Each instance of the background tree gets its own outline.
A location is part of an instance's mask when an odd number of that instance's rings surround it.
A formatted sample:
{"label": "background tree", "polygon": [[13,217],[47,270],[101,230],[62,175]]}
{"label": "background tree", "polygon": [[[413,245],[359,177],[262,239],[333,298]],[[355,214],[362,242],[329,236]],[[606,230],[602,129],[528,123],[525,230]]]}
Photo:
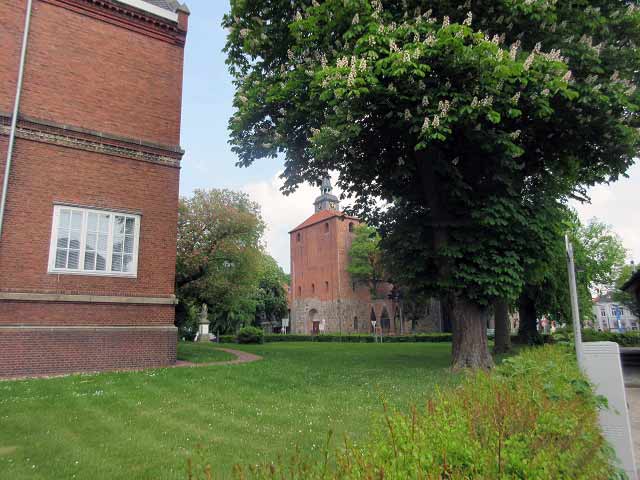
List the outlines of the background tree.
{"label": "background tree", "polygon": [[[285,192],[293,191],[302,181],[316,182],[328,169],[340,171],[338,186],[355,200],[355,213],[390,234],[420,226],[414,236],[422,242],[410,248],[415,254],[406,265],[422,260],[421,279],[429,292],[441,298],[453,321],[453,364],[458,367],[490,366],[485,330],[489,307],[496,299],[515,300],[524,286],[531,237],[537,236],[530,223],[532,199],[539,195],[548,200],[584,196],[586,186],[616,178],[627,170],[638,150],[638,93],[635,87],[639,70],[640,11],[626,1],[572,2],[530,1],[459,2],[404,0],[297,0],[231,0],[231,11],[222,22],[228,28],[227,59],[237,87],[235,105],[238,110],[230,121],[231,141],[243,167],[260,158],[285,154]],[[391,217],[377,208],[380,198],[395,205]]]}
{"label": "background tree", "polygon": [[255,321],[258,327],[263,321],[275,322],[280,321],[288,315],[287,289],[289,282],[288,276],[283,271],[274,259],[268,255],[263,256],[261,271],[259,275]]}
{"label": "background tree", "polygon": [[347,270],[353,281],[366,285],[370,290],[372,299],[377,296],[378,285],[385,281],[384,270],[380,245],[380,236],[375,228],[363,224],[356,226],[355,235],[349,253],[349,262]]}
{"label": "background tree", "polygon": [[607,225],[594,218],[583,226],[574,210],[564,209],[561,214],[561,222],[554,228],[558,233],[555,241],[546,252],[547,257],[540,257],[533,270],[537,272],[532,275],[520,299],[520,335],[525,341],[534,342],[538,334],[536,325],[537,319],[544,315],[560,324],[572,324],[568,286],[564,234],[568,234],[574,248],[579,305],[583,326],[593,323],[592,304],[593,295],[610,290],[624,265],[627,252],[619,236]]}
{"label": "background tree", "polygon": [[640,303],[635,295],[631,293],[622,290],[622,286],[626,284],[638,270],[633,264],[627,264],[620,269],[618,277],[615,282],[613,290],[613,296],[614,300],[630,310],[635,316],[640,317]]}
{"label": "background tree", "polygon": [[198,311],[202,303],[208,303],[212,331],[233,332],[239,325],[253,323],[255,316],[260,276],[264,264],[261,240],[265,227],[257,204],[251,201],[246,194],[227,190],[196,190],[192,197],[180,199],[178,230],[176,280],[179,303],[176,318],[182,335],[190,336],[194,334]]}

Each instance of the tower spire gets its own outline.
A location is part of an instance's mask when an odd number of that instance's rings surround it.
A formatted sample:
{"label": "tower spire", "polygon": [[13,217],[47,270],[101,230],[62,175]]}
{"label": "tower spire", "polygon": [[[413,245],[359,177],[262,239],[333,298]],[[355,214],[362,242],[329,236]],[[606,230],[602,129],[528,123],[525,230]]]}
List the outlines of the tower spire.
{"label": "tower spire", "polygon": [[333,189],[329,175],[325,174],[321,183],[320,191],[321,195],[314,200],[315,213],[325,210],[339,210],[339,201],[338,197],[333,194]]}

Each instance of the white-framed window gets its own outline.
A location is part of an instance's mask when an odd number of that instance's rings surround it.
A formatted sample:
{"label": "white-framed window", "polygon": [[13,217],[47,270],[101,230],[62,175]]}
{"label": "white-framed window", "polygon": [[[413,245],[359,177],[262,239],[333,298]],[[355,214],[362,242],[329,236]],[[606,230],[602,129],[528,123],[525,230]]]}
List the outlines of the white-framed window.
{"label": "white-framed window", "polygon": [[54,210],[48,269],[48,273],[136,277],[137,272],[140,220],[140,215],[60,205],[55,205]]}

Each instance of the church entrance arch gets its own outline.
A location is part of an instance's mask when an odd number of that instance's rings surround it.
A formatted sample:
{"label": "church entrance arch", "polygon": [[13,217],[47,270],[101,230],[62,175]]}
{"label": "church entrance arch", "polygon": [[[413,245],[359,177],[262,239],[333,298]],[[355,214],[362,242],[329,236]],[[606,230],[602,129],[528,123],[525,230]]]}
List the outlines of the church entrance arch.
{"label": "church entrance arch", "polygon": [[389,333],[391,328],[391,326],[390,317],[386,306],[384,306],[382,310],[381,316],[380,319],[380,326],[383,332],[385,333]]}
{"label": "church entrance arch", "polygon": [[318,335],[319,333],[320,327],[320,323],[318,319],[317,318],[317,310],[315,309],[311,309],[308,315],[310,328],[313,335]]}

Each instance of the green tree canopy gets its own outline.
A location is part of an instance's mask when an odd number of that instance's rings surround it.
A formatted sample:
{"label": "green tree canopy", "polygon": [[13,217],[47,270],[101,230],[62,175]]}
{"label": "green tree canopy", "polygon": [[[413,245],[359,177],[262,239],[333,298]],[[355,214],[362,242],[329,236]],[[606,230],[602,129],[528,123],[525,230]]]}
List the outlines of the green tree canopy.
{"label": "green tree canopy", "polygon": [[372,298],[376,298],[378,285],[385,281],[384,274],[384,270],[380,245],[380,236],[375,228],[362,224],[356,227],[355,234],[349,253],[349,262],[347,270],[353,281],[366,285],[370,290]]}
{"label": "green tree canopy", "polygon": [[285,192],[293,191],[302,181],[316,182],[327,170],[338,170],[340,188],[354,199],[356,212],[375,225],[385,218],[376,207],[379,198],[405,209],[386,227],[391,232],[402,228],[403,215],[419,218],[422,252],[414,257],[425,263],[427,287],[441,294],[454,314],[454,366],[490,366],[485,333],[487,307],[497,298],[516,299],[523,287],[532,239],[539,235],[528,219],[535,214],[536,199],[560,199],[584,196],[586,186],[616,178],[627,170],[639,148],[637,86],[639,71],[640,9],[624,0],[562,2],[501,0],[465,2],[409,0],[231,0],[231,11],[222,22],[228,29],[228,63],[237,88],[235,103],[237,110],[230,122],[231,142],[244,167],[263,157],[285,156]]}
{"label": "green tree canopy", "polygon": [[207,303],[213,331],[234,331],[240,324],[251,324],[254,320],[258,299],[259,281],[264,262],[261,240],[265,228],[258,205],[250,200],[246,194],[234,191],[213,189],[208,191],[196,190],[192,197],[180,199],[178,231],[176,281],[179,304],[177,317],[178,325],[185,334],[193,333],[198,311],[202,303]]}

